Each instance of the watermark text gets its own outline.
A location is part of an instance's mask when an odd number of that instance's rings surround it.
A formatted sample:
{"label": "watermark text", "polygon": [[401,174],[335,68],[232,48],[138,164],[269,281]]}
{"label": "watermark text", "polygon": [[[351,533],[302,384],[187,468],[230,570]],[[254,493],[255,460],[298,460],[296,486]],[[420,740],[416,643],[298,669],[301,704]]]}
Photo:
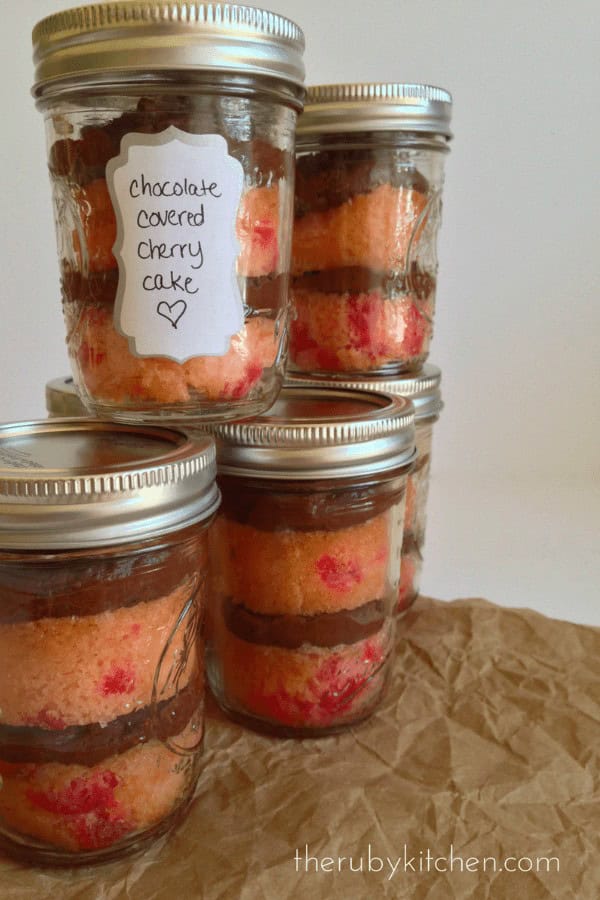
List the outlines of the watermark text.
{"label": "watermark text", "polygon": [[302,849],[297,848],[294,857],[295,869],[297,873],[340,873],[344,871],[383,873],[388,881],[401,874],[420,873],[486,872],[491,873],[506,872],[523,873],[532,872],[541,873],[560,872],[560,859],[554,856],[508,856],[504,858],[465,856],[456,853],[452,844],[446,856],[435,854],[429,849],[411,853],[407,845],[403,846],[401,855],[394,857],[377,854],[369,842],[365,852],[346,856],[319,856],[311,854],[308,844]]}

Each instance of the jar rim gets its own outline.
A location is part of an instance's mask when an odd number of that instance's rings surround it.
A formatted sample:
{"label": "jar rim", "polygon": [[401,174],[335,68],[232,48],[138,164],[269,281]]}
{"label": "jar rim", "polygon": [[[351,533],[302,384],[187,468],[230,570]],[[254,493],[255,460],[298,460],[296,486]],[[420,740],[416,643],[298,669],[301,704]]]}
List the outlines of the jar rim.
{"label": "jar rim", "polygon": [[52,379],[47,382],[45,388],[46,409],[50,415],[58,417],[82,417],[86,415],[85,408],[78,395],[75,386],[73,377],[70,375]]}
{"label": "jar rim", "polygon": [[302,385],[320,387],[325,386],[336,389],[355,389],[378,392],[383,392],[410,399],[414,407],[415,423],[419,424],[428,419],[437,419],[443,408],[440,385],[442,376],[440,368],[430,363],[426,363],[416,372],[406,372],[393,377],[337,373],[325,375],[314,375],[292,372],[286,376],[286,385]]}

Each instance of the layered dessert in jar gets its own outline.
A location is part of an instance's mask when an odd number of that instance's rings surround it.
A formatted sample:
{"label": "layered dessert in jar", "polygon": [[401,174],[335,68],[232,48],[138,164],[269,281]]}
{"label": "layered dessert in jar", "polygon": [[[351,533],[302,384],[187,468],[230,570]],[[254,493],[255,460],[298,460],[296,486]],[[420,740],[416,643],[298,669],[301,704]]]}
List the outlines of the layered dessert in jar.
{"label": "layered dessert in jar", "polygon": [[290,359],[294,370],[309,373],[387,374],[417,369],[426,360],[433,329],[437,267],[436,245],[441,213],[442,164],[448,141],[451,100],[449,93],[427,85],[332,85],[309,88],[305,110],[298,129],[295,210],[292,261],[292,296],[294,312],[290,332]]}
{"label": "layered dessert in jar", "polygon": [[425,539],[427,504],[429,488],[433,428],[443,408],[440,386],[441,382],[441,370],[434,365],[426,364],[419,372],[402,375],[392,379],[370,378],[347,380],[340,377],[322,376],[307,377],[296,375],[289,376],[288,384],[309,386],[343,390],[354,389],[373,391],[383,391],[410,399],[414,407],[416,440],[416,459],[407,477],[403,534],[401,570],[397,608],[398,613],[405,612],[414,602],[418,595],[423,563],[423,550]]}
{"label": "layered dessert in jar", "polygon": [[298,736],[328,734],[361,722],[373,713],[383,696],[389,672],[394,635],[393,613],[398,591],[406,474],[414,455],[413,412],[408,402],[362,393],[286,388],[273,408],[263,416],[238,424],[216,428],[223,506],[212,534],[215,605],[211,606],[207,636],[207,667],[211,689],[225,712],[253,728],[280,735]]}
{"label": "layered dessert in jar", "polygon": [[[0,510],[0,847],[27,861],[44,864],[78,864],[112,859],[142,847],[180,821],[194,793],[200,766],[203,731],[204,653],[198,636],[207,594],[208,528],[219,499],[215,483],[214,444],[208,439],[195,446],[182,433],[158,429],[138,429],[93,422],[57,419],[50,422],[3,426],[0,430],[1,479]],[[24,509],[15,509],[18,495],[30,497]]]}
{"label": "layered dessert in jar", "polygon": [[[33,33],[37,65],[34,92],[46,122],[68,350],[78,393],[89,411],[101,417],[127,421],[187,422],[204,418],[233,418],[261,411],[274,401],[281,385],[287,352],[288,289],[296,114],[301,110],[303,37],[299,28],[281,17],[219,2],[213,15],[151,2],[151,15],[131,18],[125,3],[93,19],[71,11],[42,21]],[[76,63],[63,54],[65,40]],[[70,66],[87,73],[78,81]]]}

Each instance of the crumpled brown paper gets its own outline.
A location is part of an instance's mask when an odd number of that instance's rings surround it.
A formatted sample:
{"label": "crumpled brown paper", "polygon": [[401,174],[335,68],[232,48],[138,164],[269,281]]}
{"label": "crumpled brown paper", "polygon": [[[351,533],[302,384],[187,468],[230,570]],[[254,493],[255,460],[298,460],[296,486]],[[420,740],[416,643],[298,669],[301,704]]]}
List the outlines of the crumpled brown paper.
{"label": "crumpled brown paper", "polygon": [[[226,720],[214,706],[209,705],[203,774],[191,815],[179,830],[138,859],[82,870],[30,870],[0,857],[0,900],[249,900],[410,898],[414,900],[542,900],[598,900],[600,893],[600,630],[551,620],[527,610],[506,610],[479,599],[447,603],[422,599],[401,623],[393,685],[383,706],[371,721],[347,734],[319,740],[285,741],[258,736]],[[533,865],[533,871],[492,871],[510,857],[509,867]],[[449,865],[452,845],[454,871],[435,871]],[[538,864],[537,856],[560,861]]]}

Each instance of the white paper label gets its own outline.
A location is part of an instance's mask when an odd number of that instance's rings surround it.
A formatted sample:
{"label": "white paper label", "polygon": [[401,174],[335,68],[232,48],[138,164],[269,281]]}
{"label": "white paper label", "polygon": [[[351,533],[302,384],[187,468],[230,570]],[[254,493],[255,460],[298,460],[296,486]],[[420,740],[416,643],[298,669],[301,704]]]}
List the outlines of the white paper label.
{"label": "white paper label", "polygon": [[234,265],[240,249],[234,229],[244,183],[241,163],[229,155],[225,139],[219,135],[192,135],[171,126],[157,135],[127,134],[121,143],[121,153],[107,165],[107,182],[117,220],[117,238],[113,250],[119,266],[119,281],[114,316],[115,328],[129,340],[131,352],[137,356],[162,356],[181,363],[200,355],[221,356],[228,352],[231,338],[244,324],[243,305]]}

